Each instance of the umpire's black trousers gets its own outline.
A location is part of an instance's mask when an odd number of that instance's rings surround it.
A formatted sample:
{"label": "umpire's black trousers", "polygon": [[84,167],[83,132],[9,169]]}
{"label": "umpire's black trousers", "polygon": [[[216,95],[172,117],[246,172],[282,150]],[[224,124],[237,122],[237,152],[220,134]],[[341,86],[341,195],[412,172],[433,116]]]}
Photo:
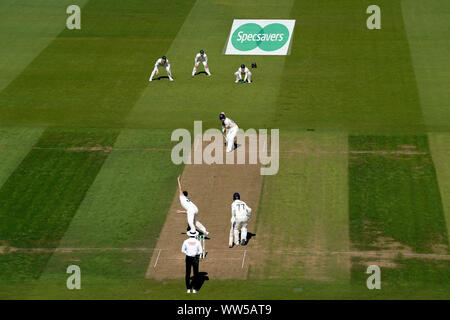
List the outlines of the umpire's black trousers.
{"label": "umpire's black trousers", "polygon": [[[199,262],[199,258],[197,257],[186,256],[186,273],[185,277],[186,287],[188,289],[192,289],[193,286],[195,290],[198,278]],[[190,277],[191,271],[191,267],[193,268],[194,278],[193,276],[193,280],[191,283]]]}

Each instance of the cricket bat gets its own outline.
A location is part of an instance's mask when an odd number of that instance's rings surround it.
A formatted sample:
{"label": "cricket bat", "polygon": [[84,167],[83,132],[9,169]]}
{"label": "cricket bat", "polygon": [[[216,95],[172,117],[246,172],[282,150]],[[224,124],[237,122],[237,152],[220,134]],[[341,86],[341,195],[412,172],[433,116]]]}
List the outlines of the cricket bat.
{"label": "cricket bat", "polygon": [[233,246],[234,236],[234,222],[231,226],[230,230],[229,239],[229,247],[232,247]]}

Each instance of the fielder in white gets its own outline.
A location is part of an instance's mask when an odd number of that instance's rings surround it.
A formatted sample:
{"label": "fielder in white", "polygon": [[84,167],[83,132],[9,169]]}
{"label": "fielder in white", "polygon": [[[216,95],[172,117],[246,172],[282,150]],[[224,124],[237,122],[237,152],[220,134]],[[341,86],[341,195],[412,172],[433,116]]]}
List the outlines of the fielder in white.
{"label": "fielder in white", "polygon": [[169,60],[168,60],[166,56],[162,56],[161,58],[157,59],[153,70],[149,79],[150,83],[153,79],[153,76],[159,74],[159,67],[164,67],[166,70],[170,81],[174,81],[174,80],[171,73]]}
{"label": "fielder in white", "polygon": [[210,234],[202,224],[198,220],[198,209],[196,205],[188,198],[188,191],[182,191],[181,182],[181,176],[178,176],[177,181],[178,181],[179,199],[182,206],[185,210],[177,210],[176,212],[180,214],[187,214],[187,221],[189,225],[191,233],[196,231],[196,227],[206,236]]}
{"label": "fielder in white", "polygon": [[[231,220],[231,224],[229,247],[231,248],[233,244],[233,236],[234,236],[234,244],[237,245],[241,244],[242,245],[246,245],[247,235],[247,229],[248,221],[251,217],[251,208],[247,206],[245,202],[240,200],[240,196],[239,193],[233,193],[233,202],[231,205],[231,211],[232,215]],[[240,233],[240,237],[241,241],[239,241],[239,231]],[[232,235],[232,230],[234,234],[233,233]]]}
{"label": "fielder in white", "polygon": [[211,76],[208,65],[208,58],[204,50],[200,50],[200,52],[195,56],[194,63],[194,67],[192,73],[192,77],[194,77],[198,67],[201,62],[204,66],[205,71],[209,77],[210,76]]}
{"label": "fielder in white", "polygon": [[226,116],[222,111],[218,118],[222,121],[222,132],[225,133],[226,143],[226,152],[230,152],[237,148],[238,146],[234,141],[239,129],[238,125],[232,120],[231,119],[226,117]]}
{"label": "fielder in white", "polygon": [[245,74],[244,78],[244,82],[248,81],[248,83],[251,83],[251,78],[252,74],[248,68],[243,64],[242,64],[240,68],[238,68],[237,72],[235,72],[236,79],[236,83],[240,81],[238,80],[242,80],[242,76],[243,72]]}

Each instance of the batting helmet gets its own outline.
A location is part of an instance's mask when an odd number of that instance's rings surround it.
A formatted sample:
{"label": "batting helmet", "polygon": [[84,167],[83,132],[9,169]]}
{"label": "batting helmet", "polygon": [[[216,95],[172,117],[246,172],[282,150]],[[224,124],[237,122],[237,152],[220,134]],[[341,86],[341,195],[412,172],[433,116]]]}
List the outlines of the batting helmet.
{"label": "batting helmet", "polygon": [[221,120],[225,119],[225,115],[221,113],[219,116],[220,121]]}
{"label": "batting helmet", "polygon": [[204,50],[200,50],[200,54],[204,54]]}
{"label": "batting helmet", "polygon": [[238,200],[236,199],[240,200],[240,194],[236,192],[236,193],[233,194],[233,200]]}
{"label": "batting helmet", "polygon": [[162,56],[162,59],[165,60],[167,59],[166,56]]}
{"label": "batting helmet", "polygon": [[245,68],[245,64],[241,64],[241,68]]}

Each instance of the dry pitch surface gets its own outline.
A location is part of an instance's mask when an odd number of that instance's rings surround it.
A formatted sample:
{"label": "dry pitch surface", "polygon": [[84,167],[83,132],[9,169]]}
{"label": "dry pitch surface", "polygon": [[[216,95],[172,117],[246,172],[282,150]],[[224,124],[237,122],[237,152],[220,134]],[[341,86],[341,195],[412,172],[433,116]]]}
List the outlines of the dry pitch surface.
{"label": "dry pitch surface", "polygon": [[[262,177],[260,173],[260,165],[252,165],[248,164],[242,165],[235,164],[223,165],[192,164],[186,165],[182,177],[182,187],[189,192],[189,196],[199,209],[198,219],[207,229],[210,233],[210,237],[206,241],[207,256],[200,262],[200,272],[207,272],[209,277],[216,279],[243,279],[247,278],[249,263],[252,258],[249,249],[256,246],[258,235],[254,235],[262,182]],[[146,273],[146,278],[153,278],[158,280],[184,277],[185,257],[181,252],[181,244],[187,238],[186,233],[187,224],[186,215],[176,213],[176,209],[181,209],[178,192],[176,192],[166,220],[154,251]],[[252,217],[249,222],[248,231],[253,235],[247,246],[235,246],[230,249],[228,245],[230,226],[232,196],[234,192],[239,192],[242,200],[246,202],[252,209]]]}

